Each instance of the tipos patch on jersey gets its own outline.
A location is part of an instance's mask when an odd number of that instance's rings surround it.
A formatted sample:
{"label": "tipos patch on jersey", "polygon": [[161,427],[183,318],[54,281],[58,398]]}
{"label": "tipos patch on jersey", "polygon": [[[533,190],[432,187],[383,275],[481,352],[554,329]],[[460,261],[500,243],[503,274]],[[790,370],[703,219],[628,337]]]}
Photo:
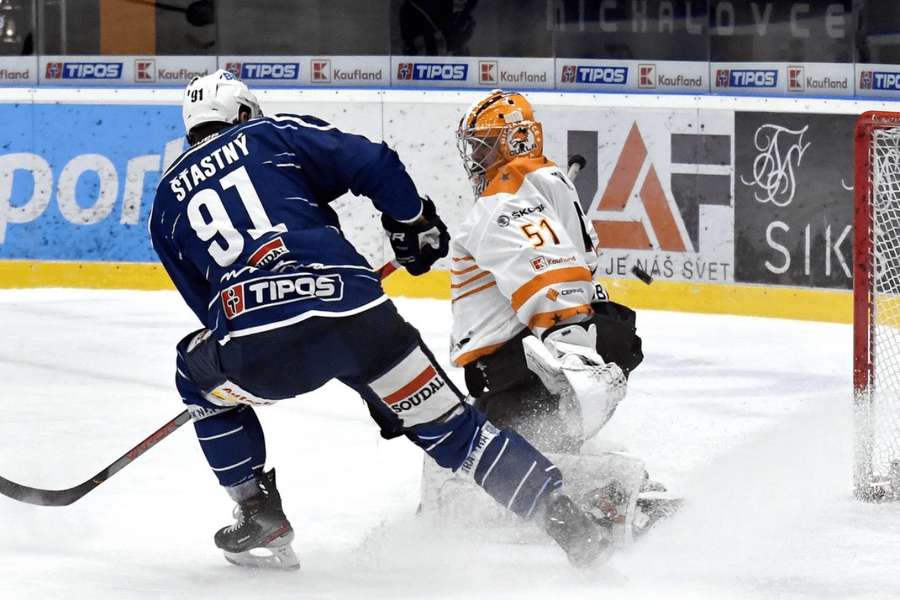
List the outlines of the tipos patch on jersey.
{"label": "tipos patch on jersey", "polygon": [[267,242],[261,246],[249,257],[248,262],[251,266],[262,268],[266,268],[270,266],[281,256],[288,253],[288,250],[281,238],[278,237]]}
{"label": "tipos patch on jersey", "polygon": [[227,319],[232,319],[251,311],[294,302],[314,300],[329,302],[338,301],[343,298],[344,284],[340,274],[318,275],[304,273],[281,275],[239,283],[228,287],[221,292],[221,301]]}
{"label": "tipos patch on jersey", "polygon": [[447,383],[420,348],[416,347],[412,352],[390,371],[369,384],[372,389],[391,410],[399,417],[407,427],[432,421],[445,414],[459,403],[459,399],[449,387]]}

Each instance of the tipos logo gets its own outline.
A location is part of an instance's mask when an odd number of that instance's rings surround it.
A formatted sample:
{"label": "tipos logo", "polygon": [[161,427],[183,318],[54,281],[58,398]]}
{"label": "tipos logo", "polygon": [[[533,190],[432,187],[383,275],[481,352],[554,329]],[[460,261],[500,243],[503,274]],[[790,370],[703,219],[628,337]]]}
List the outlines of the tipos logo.
{"label": "tipos logo", "polygon": [[234,284],[221,292],[221,302],[227,319],[232,319],[250,311],[301,301],[320,301],[327,302],[340,301],[343,297],[343,282],[340,274],[324,275],[317,275],[305,273],[276,276]]}
{"label": "tipos logo", "polygon": [[[672,207],[674,203],[667,197],[656,170],[649,157],[646,145],[636,122],[630,130],[616,164],[595,210],[598,217],[593,220],[603,248],[656,249],[673,252],[688,252],[690,242],[682,233],[683,225],[679,227],[680,217]],[[630,202],[640,202],[641,210],[625,211]],[[625,212],[646,215],[633,220],[623,218]]]}

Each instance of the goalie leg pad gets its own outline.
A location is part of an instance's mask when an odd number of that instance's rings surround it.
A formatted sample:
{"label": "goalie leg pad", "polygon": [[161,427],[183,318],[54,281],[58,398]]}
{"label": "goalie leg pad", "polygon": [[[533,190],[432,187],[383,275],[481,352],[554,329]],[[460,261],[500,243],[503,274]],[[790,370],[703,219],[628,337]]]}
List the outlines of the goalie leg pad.
{"label": "goalie leg pad", "polygon": [[463,405],[460,412],[445,422],[424,424],[413,429],[407,436],[425,450],[440,466],[457,471],[480,486],[495,500],[519,516],[526,518],[531,516],[541,499],[562,484],[562,476],[554,464],[514,431],[498,429],[480,412],[469,405]]}

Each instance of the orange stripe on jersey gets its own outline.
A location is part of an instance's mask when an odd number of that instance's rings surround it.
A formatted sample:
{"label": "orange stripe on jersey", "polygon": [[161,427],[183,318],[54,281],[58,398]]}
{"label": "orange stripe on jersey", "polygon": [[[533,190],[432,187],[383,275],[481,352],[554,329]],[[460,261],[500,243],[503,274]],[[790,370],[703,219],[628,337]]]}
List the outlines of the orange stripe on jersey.
{"label": "orange stripe on jersey", "polygon": [[463,256],[461,257],[453,257],[450,259],[454,262],[471,261],[475,259],[471,256]]}
{"label": "orange stripe on jersey", "polygon": [[452,299],[450,303],[453,303],[464,298],[483,291],[495,286],[496,286],[496,280],[489,283],[478,287],[468,291]]}
{"label": "orange stripe on jersey", "polygon": [[474,361],[483,356],[489,355],[504,345],[505,342],[500,343],[487,346],[467,352],[462,354],[453,361],[454,365],[458,367],[462,367]]}
{"label": "orange stripe on jersey", "polygon": [[499,169],[481,196],[486,197],[500,193],[514,193],[518,191],[522,184],[526,175],[540,168],[557,166],[546,157],[532,158],[522,158],[514,159]]}
{"label": "orange stripe on jersey", "polygon": [[548,328],[565,320],[581,314],[588,316],[594,313],[589,304],[585,304],[556,311],[535,314],[530,321],[528,325],[530,329],[543,328]]}
{"label": "orange stripe on jersey", "polygon": [[491,273],[488,271],[484,271],[468,279],[457,284],[451,284],[451,288],[454,289],[461,288],[473,282],[489,275]]}
{"label": "orange stripe on jersey", "polygon": [[535,277],[520,287],[512,294],[511,301],[513,310],[517,312],[530,298],[546,286],[558,283],[580,281],[592,282],[590,271],[585,267],[578,267],[567,267],[546,272]]}
{"label": "orange stripe on jersey", "polygon": [[456,275],[460,275],[465,274],[478,269],[478,265],[473,265],[460,270],[450,269],[450,273]]}
{"label": "orange stripe on jersey", "polygon": [[382,399],[386,404],[391,405],[412,395],[421,388],[431,379],[437,375],[433,367],[430,365],[411,381],[398,390]]}

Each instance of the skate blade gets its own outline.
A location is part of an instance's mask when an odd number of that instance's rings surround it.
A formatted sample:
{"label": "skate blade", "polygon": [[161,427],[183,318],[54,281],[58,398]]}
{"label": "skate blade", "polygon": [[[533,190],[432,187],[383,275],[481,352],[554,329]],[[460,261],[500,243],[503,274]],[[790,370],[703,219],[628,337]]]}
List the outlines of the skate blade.
{"label": "skate blade", "polygon": [[291,531],[291,535],[286,535],[276,539],[265,547],[251,549],[247,551],[236,553],[224,551],[225,559],[232,564],[246,568],[280,570],[296,570],[300,568],[300,563],[290,543],[293,536]]}

